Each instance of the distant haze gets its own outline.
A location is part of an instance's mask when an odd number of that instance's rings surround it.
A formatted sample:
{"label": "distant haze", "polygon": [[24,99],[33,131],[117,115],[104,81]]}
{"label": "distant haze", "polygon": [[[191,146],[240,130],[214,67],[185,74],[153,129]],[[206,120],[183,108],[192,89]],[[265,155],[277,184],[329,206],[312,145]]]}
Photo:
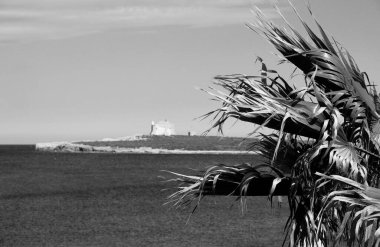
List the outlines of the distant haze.
{"label": "distant haze", "polygon": [[[274,21],[278,21],[269,1],[185,0],[111,0],[107,1],[93,0],[3,0],[0,4],[0,110],[0,143],[32,143],[50,141],[96,139],[150,133],[150,122],[167,119],[175,125],[176,133],[185,134],[189,131],[201,133],[211,125],[209,120],[192,120],[218,107],[209,97],[195,88],[209,88],[215,75],[235,73],[258,74],[259,67],[253,63],[257,55],[263,58],[273,68],[285,73],[285,68],[277,67],[276,58],[270,54],[275,49],[243,25],[254,20],[249,8],[256,4]],[[380,3],[376,0],[359,1],[351,0],[312,0],[311,4],[314,12],[320,22],[355,58],[361,70],[368,72],[371,80],[377,83],[380,77],[380,50],[378,46],[380,35]],[[244,136],[254,129],[249,124],[235,125],[231,122],[224,128],[227,136]],[[286,1],[280,0],[278,4],[292,23],[300,27]],[[294,1],[305,19],[310,20],[303,1]]]}

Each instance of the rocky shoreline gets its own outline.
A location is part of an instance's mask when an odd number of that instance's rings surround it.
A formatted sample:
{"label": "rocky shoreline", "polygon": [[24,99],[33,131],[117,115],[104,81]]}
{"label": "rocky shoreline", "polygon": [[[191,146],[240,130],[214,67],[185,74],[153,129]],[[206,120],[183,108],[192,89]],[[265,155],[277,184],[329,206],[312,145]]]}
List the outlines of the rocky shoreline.
{"label": "rocky shoreline", "polygon": [[238,154],[242,155],[246,154],[249,155],[256,154],[260,154],[256,151],[250,151],[228,150],[196,150],[174,149],[170,149],[156,148],[146,147],[128,148],[122,147],[100,146],[95,146],[77,143],[65,142],[52,142],[50,143],[37,143],[35,147],[36,151],[55,152],[60,152],[83,153],[127,153],[150,154]]}

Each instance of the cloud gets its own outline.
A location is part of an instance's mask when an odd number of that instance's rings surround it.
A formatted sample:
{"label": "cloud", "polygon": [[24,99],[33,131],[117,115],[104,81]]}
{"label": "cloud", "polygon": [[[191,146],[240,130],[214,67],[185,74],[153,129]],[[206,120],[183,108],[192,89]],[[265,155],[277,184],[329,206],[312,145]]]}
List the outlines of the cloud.
{"label": "cloud", "polygon": [[185,26],[198,27],[224,25],[243,24],[253,19],[250,9],[253,5],[258,5],[264,8],[268,8],[264,0],[208,0],[109,0],[105,1],[97,0],[3,0],[0,4],[0,42],[8,42],[66,38],[74,36],[78,36],[96,32],[105,32],[109,30],[135,28],[149,28],[161,26]]}

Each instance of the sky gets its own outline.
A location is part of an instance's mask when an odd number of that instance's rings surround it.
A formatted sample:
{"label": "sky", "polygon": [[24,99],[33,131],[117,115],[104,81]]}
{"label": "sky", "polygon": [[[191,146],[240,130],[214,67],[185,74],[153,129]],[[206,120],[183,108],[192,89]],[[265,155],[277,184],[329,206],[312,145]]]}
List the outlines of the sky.
{"label": "sky", "polygon": [[[256,5],[275,22],[279,20],[270,1],[257,0],[50,0],[1,0],[0,8],[0,144],[28,144],[53,141],[94,140],[106,137],[118,137],[149,133],[151,121],[168,120],[174,124],[178,134],[186,134],[189,130],[200,134],[211,126],[211,119],[202,120],[194,119],[218,107],[217,103],[197,88],[208,88],[216,75],[238,73],[258,75],[259,65],[254,63],[256,56],[262,57],[270,67],[285,72],[286,68],[278,68],[273,54],[274,50],[268,43],[246,27],[244,23],[255,22],[251,9]],[[313,11],[324,28],[352,54],[362,71],[366,71],[372,81],[378,84],[380,76],[380,50],[377,43],[380,38],[380,2],[376,0],[310,0]],[[225,136],[245,136],[255,128],[251,125],[231,122],[225,128]],[[278,0],[277,3],[292,23],[299,25],[286,0]],[[304,1],[292,0],[304,18],[309,20]]]}

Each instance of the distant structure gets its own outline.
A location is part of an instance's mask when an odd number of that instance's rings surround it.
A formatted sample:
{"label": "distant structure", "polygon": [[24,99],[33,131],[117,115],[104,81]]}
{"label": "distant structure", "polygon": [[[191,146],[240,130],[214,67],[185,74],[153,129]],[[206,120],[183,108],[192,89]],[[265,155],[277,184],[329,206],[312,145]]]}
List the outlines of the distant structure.
{"label": "distant structure", "polygon": [[188,136],[195,136],[196,134],[196,132],[194,131],[188,131]]}
{"label": "distant structure", "polygon": [[156,123],[153,121],[152,120],[151,126],[151,130],[150,135],[161,135],[168,136],[175,135],[175,129],[173,124],[166,120],[164,121],[160,121]]}

